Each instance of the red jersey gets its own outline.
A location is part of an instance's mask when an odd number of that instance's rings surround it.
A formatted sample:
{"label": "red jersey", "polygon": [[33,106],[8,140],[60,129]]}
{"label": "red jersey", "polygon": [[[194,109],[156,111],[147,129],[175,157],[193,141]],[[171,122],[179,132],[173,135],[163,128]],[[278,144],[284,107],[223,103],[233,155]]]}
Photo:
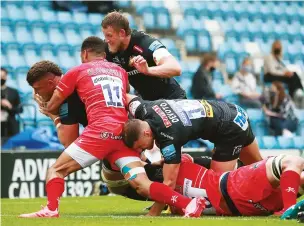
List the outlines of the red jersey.
{"label": "red jersey", "polygon": [[[230,197],[241,214],[247,216],[269,215],[284,208],[281,196],[280,188],[273,188],[267,179],[266,170],[266,165],[267,159],[254,164],[242,167],[230,173],[228,177],[227,190]],[[176,191],[188,197],[203,197],[207,200],[205,209],[203,214],[212,214],[216,213],[222,215],[231,215],[231,213],[223,204],[223,200],[224,200],[220,191],[220,181],[223,174],[222,172],[215,172],[212,170],[208,170],[204,167],[190,162],[182,162],[180,166],[179,172],[176,185]],[[180,210],[174,210],[176,211],[181,213]]]}
{"label": "red jersey", "polygon": [[128,76],[125,70],[113,63],[108,62],[104,60],[96,60],[91,62],[82,64],[71,69],[62,77],[57,87],[57,88],[66,98],[76,90],[80,98],[85,105],[88,122],[89,125],[98,121],[124,123],[127,119],[127,112],[125,108],[126,102],[126,93],[128,81]]}
{"label": "red jersey", "polygon": [[[216,180],[219,180],[220,174],[206,168],[202,166],[195,164],[191,162],[182,162],[180,166],[179,172],[176,184],[176,191],[186,196],[191,198],[196,197],[204,197],[206,200],[206,208],[202,214],[215,214],[216,209],[217,207],[212,204],[216,195],[220,200],[221,194],[217,191],[219,190],[212,186],[214,185]],[[214,188],[216,192],[213,191],[212,194],[214,196],[212,201],[210,202],[209,194]]]}

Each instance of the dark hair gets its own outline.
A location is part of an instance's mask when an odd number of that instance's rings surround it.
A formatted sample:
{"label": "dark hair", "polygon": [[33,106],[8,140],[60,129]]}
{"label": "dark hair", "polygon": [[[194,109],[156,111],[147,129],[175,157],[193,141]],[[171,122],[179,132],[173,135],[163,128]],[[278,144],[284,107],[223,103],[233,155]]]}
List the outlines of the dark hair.
{"label": "dark hair", "polygon": [[91,36],[87,38],[83,41],[81,48],[81,51],[88,50],[88,51],[96,53],[98,55],[103,54],[105,51],[105,42],[100,38],[95,36]]}
{"label": "dark hair", "polygon": [[31,86],[36,82],[43,78],[47,73],[51,73],[55,75],[56,76],[61,76],[63,73],[59,66],[52,62],[50,61],[44,60],[34,64],[30,69],[27,74],[27,81]]}
{"label": "dark hair", "polygon": [[1,67],[1,71],[3,71],[7,74],[8,74],[8,70],[3,67]]}
{"label": "dark hair", "polygon": [[122,137],[123,141],[127,147],[132,148],[135,142],[139,139],[140,133],[140,123],[141,121],[137,119],[129,119],[124,125],[124,127],[122,133]]}
{"label": "dark hair", "polygon": [[125,30],[127,36],[131,34],[131,29],[129,23],[128,18],[122,14],[122,12],[115,11],[107,14],[102,21],[101,26],[106,29],[108,26],[112,26],[114,29],[118,30],[122,29]]}
{"label": "dark hair", "polygon": [[208,53],[204,54],[204,55],[202,59],[202,63],[205,67],[209,62],[213,61],[216,61],[217,58],[215,54],[211,53]]}

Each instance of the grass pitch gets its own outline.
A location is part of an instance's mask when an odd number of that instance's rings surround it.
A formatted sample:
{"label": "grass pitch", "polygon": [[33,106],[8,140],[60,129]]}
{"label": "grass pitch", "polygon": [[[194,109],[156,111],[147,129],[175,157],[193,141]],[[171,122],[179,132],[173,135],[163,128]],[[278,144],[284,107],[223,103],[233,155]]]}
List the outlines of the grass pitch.
{"label": "grass pitch", "polygon": [[151,202],[143,202],[130,200],[119,196],[100,196],[98,197],[92,197],[84,198],[74,197],[62,198],[60,202],[60,218],[56,219],[26,219],[18,218],[19,214],[31,212],[39,210],[41,204],[45,204],[47,199],[1,199],[1,225],[4,226],[75,226],[104,226],[108,225],[115,226],[122,226],[126,225],[131,226],[147,226],[151,225],[164,226],[184,226],[188,225],[195,226],[243,226],[274,226],[301,225],[294,220],[290,221],[283,221],[276,217],[212,217],[204,216],[198,219],[186,219],[179,217],[172,217],[169,215],[163,215],[160,217],[145,217],[143,209],[151,204]]}

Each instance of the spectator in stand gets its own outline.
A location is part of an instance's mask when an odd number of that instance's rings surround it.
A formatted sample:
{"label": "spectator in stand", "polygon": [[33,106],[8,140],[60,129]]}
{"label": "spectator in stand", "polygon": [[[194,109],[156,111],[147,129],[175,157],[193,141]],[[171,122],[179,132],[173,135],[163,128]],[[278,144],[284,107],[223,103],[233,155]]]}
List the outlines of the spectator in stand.
{"label": "spectator in stand", "polygon": [[8,73],[6,69],[2,68],[1,69],[1,143],[3,144],[6,140],[8,138],[18,133],[19,131],[19,122],[16,120],[15,115],[22,112],[22,108],[20,106],[20,98],[17,90],[6,86],[7,76]]}
{"label": "spectator in stand", "polygon": [[212,74],[215,69],[216,69],[217,63],[217,59],[216,55],[209,53],[208,53],[203,56],[203,60],[200,66],[197,71],[194,75],[193,77],[191,90],[192,96],[195,99],[220,99],[223,97],[219,94],[215,93],[212,87]]}
{"label": "spectator in stand", "polygon": [[260,94],[256,92],[257,84],[255,76],[252,73],[252,63],[250,59],[251,58],[245,58],[242,63],[242,65],[240,69],[235,75],[233,78],[232,83],[232,88],[234,92],[235,93],[239,95],[240,99],[240,103],[242,107],[253,108],[261,108],[262,106],[260,100],[259,100],[261,96]]}
{"label": "spectator in stand", "polygon": [[272,83],[270,90],[268,95],[265,95],[265,104],[263,108],[266,115],[269,116],[270,128],[274,130],[276,137],[281,135],[289,137],[293,137],[293,134],[297,129],[298,120],[295,114],[295,106],[290,96],[286,94],[282,83],[277,81]]}
{"label": "spectator in stand", "polygon": [[289,95],[295,100],[297,104],[302,105],[302,104],[304,97],[303,87],[301,83],[301,81],[297,73],[295,72],[289,71],[286,66],[283,62],[282,60],[283,52],[283,48],[281,42],[277,39],[272,45],[272,47],[271,54],[265,58],[264,65],[264,81],[267,82],[279,81],[287,84],[288,86],[289,91]]}

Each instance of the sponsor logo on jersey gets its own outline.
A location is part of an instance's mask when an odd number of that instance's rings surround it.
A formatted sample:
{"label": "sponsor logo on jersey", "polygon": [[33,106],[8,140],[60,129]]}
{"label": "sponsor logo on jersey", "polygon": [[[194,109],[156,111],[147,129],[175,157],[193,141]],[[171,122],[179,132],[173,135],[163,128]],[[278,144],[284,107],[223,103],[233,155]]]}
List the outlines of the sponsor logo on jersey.
{"label": "sponsor logo on jersey", "polygon": [[129,111],[134,118],[135,116],[135,114],[137,109],[140,105],[141,104],[140,101],[137,100],[132,102],[129,104]]}
{"label": "sponsor logo on jersey", "polygon": [[248,202],[252,204],[255,208],[260,210],[264,212],[268,212],[270,211],[259,203],[261,202],[256,202],[256,203],[252,200],[248,200]]}
{"label": "sponsor logo on jersey", "polygon": [[208,117],[213,117],[213,111],[212,107],[206,100],[202,100],[201,102],[205,109],[206,115]]}
{"label": "sponsor logo on jersey", "polygon": [[161,110],[159,106],[156,105],[151,108],[161,117],[161,118],[166,128],[170,127],[171,125],[172,127],[172,124],[169,120],[165,113]]}
{"label": "sponsor logo on jersey", "polygon": [[173,140],[175,139],[171,136],[165,133],[162,132],[159,134],[171,140]]}
{"label": "sponsor logo on jersey", "polygon": [[173,110],[177,115],[181,121],[184,126],[192,126],[191,120],[190,119],[187,113],[183,107],[183,105],[178,102],[172,101],[173,100],[168,100],[167,102]]}
{"label": "sponsor logo on jersey", "polygon": [[137,70],[133,70],[126,73],[128,73],[128,76],[133,76],[141,73]]}
{"label": "sponsor logo on jersey", "polygon": [[142,54],[143,53],[143,49],[136,45],[135,46],[134,44],[133,49]]}
{"label": "sponsor logo on jersey", "polygon": [[237,112],[237,114],[233,121],[236,124],[244,131],[248,128],[248,120],[247,122],[248,117],[245,111],[240,107],[236,105],[235,105]]}
{"label": "sponsor logo on jersey", "polygon": [[175,148],[173,144],[170,145],[162,149],[161,152],[162,153],[165,160],[171,160],[175,158],[176,156],[176,152]]}
{"label": "sponsor logo on jersey", "polygon": [[160,106],[162,109],[164,111],[171,122],[172,123],[180,122],[179,121],[178,116],[176,114],[170,107],[168,103],[166,102],[164,102],[160,104]]}
{"label": "sponsor logo on jersey", "polygon": [[100,136],[102,139],[108,139],[117,140],[121,140],[122,138],[122,136],[119,136],[115,135],[111,132],[102,132]]}
{"label": "sponsor logo on jersey", "polygon": [[153,52],[157,49],[163,46],[158,40],[156,40],[150,44],[149,49],[150,50]]}
{"label": "sponsor logo on jersey", "polygon": [[235,146],[232,154],[234,156],[235,155],[239,155],[243,146],[241,145],[237,145],[239,146]]}
{"label": "sponsor logo on jersey", "polygon": [[112,58],[113,63],[118,64],[120,65],[121,63],[118,57],[119,56],[116,56]]}

